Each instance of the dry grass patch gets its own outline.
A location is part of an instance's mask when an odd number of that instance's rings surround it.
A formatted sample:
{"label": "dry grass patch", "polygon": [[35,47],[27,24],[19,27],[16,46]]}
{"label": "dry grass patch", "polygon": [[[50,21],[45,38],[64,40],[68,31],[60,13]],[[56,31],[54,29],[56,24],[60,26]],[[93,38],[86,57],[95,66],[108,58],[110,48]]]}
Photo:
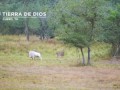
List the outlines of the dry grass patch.
{"label": "dry grass patch", "polygon": [[24,67],[20,66],[12,67],[8,66],[10,67],[0,67],[1,71],[2,71],[0,76],[1,76],[0,84],[1,83],[0,87],[7,90],[8,89],[12,88],[14,90],[18,87],[19,88],[17,89],[22,88],[25,90],[29,88],[35,90],[45,90],[43,89],[50,90],[50,89],[57,90],[61,90],[59,89],[66,90],[70,90],[68,89],[77,90],[100,90],[98,89],[107,90],[119,90],[120,88],[120,79],[119,75],[120,75],[119,69],[105,69],[97,68],[89,66],[81,67],[52,67],[40,66]]}

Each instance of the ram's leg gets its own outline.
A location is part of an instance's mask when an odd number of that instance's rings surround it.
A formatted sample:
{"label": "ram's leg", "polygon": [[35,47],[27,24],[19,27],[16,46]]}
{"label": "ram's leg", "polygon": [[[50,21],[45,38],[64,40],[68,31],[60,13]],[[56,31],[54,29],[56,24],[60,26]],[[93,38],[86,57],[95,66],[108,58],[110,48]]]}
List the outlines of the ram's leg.
{"label": "ram's leg", "polygon": [[32,59],[34,60],[35,58],[33,55]]}
{"label": "ram's leg", "polygon": [[42,58],[43,57],[39,56],[39,59],[42,60]]}

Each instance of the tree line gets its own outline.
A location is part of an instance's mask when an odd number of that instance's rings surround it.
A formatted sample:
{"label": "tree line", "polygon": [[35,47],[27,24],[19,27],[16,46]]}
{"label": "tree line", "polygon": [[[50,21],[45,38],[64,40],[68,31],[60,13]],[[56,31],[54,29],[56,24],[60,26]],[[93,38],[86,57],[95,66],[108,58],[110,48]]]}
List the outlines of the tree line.
{"label": "tree line", "polygon": [[88,49],[88,60],[87,64],[90,64],[90,59],[91,55],[90,53],[93,42],[105,42],[111,44],[112,48],[112,54],[113,56],[118,55],[119,57],[120,53],[120,0],[1,0],[0,3],[0,11],[19,12],[39,12],[43,11],[47,13],[47,14],[46,18],[27,18],[21,19],[14,21],[6,21],[2,20],[2,16],[0,16],[0,25],[1,29],[0,30],[0,34],[17,34],[17,35],[21,34],[25,34],[27,38],[28,42],[29,40],[29,35],[32,34],[39,35],[41,39],[58,37],[58,39],[63,41],[63,42],[71,45],[77,47],[81,51],[83,59],[83,64],[85,64],[85,59],[83,49],[86,48]]}

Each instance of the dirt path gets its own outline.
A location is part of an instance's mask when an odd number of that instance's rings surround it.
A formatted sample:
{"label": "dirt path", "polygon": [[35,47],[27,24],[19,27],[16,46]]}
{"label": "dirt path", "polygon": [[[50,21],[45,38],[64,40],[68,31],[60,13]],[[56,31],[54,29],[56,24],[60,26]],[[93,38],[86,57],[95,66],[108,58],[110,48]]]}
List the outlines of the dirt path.
{"label": "dirt path", "polygon": [[[16,88],[19,90],[21,90],[21,88],[25,90],[27,89],[40,90],[78,90],[119,90],[120,88],[120,70],[118,67],[117,69],[111,68],[98,68],[90,66],[78,67],[59,67],[35,66],[30,67],[16,66],[12,67],[10,66],[6,67],[0,66],[0,71],[1,69],[2,73],[0,76],[0,87],[6,90],[12,88],[16,90]],[[5,86],[7,87],[4,87]]]}

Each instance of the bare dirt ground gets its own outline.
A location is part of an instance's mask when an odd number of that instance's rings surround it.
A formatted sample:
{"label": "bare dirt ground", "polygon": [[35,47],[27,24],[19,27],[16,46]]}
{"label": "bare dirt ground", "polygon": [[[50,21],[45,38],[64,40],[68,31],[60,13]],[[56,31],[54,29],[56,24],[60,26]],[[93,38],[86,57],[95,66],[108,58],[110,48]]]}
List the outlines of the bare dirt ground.
{"label": "bare dirt ground", "polygon": [[[54,66],[24,66],[19,65],[15,66],[0,66],[1,73],[0,76],[0,90],[120,90],[120,68],[112,68],[108,67],[102,68],[103,67],[85,66],[81,66],[77,67],[73,66],[69,67],[65,66],[66,67],[58,66],[60,67]],[[108,64],[114,64],[112,61],[108,61],[110,62],[105,62]],[[119,64],[118,60],[117,62],[115,63]]]}

